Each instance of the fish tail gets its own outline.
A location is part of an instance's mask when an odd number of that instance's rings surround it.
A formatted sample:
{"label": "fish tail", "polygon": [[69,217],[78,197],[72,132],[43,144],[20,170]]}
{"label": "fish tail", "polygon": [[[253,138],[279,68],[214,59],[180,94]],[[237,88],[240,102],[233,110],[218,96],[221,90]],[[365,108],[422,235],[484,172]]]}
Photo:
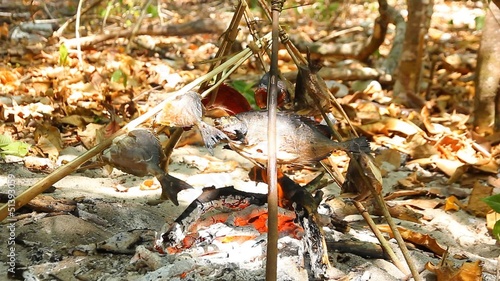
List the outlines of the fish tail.
{"label": "fish tail", "polygon": [[200,122],[198,125],[199,128],[205,145],[211,154],[213,155],[213,149],[215,146],[220,140],[227,139],[227,136],[220,130],[204,122]]}
{"label": "fish tail", "polygon": [[342,148],[342,150],[349,152],[355,153],[359,153],[363,152],[366,153],[370,153],[371,151],[370,145],[366,137],[359,137],[339,143]]}
{"label": "fish tail", "polygon": [[159,175],[157,178],[160,183],[162,188],[161,197],[164,200],[169,199],[177,206],[179,205],[177,195],[180,191],[193,188],[193,187],[184,181],[181,180],[166,173],[162,174],[164,175]]}

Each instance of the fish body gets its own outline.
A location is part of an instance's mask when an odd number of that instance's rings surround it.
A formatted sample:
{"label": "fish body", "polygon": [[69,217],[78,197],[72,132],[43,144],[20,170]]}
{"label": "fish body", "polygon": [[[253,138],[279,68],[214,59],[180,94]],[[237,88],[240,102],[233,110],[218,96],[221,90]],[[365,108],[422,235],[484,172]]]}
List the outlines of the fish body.
{"label": "fish body", "polygon": [[165,157],[160,143],[157,137],[151,131],[143,129],[138,129],[129,132],[128,134],[115,139],[110,147],[104,151],[102,157],[105,162],[118,169],[126,173],[141,177],[149,175],[155,176],[161,184],[162,190],[162,199],[170,199],[176,205],[178,205],[177,194],[182,190],[192,188],[189,184],[166,173],[160,166]]}
{"label": "fish body", "polygon": [[[292,113],[282,112],[277,112],[277,164],[308,165],[325,158],[334,150],[340,150],[352,152],[369,152],[370,148],[366,138],[357,138],[343,142],[337,142],[330,139],[320,132],[315,122]],[[230,138],[229,146],[241,155],[262,165],[266,165],[268,157],[268,140],[267,136],[268,116],[268,111],[251,111],[238,114],[234,116],[220,118],[215,120],[216,127],[225,133]]]}
{"label": "fish body", "polygon": [[189,128],[196,125],[199,129],[206,147],[212,153],[215,145],[222,139],[226,139],[226,135],[222,132],[214,127],[206,123],[202,119],[204,109],[199,94],[192,91],[190,91],[184,94],[173,95],[168,97],[169,100],[164,107],[161,113],[156,117],[156,122],[162,125],[173,127],[178,127]]}

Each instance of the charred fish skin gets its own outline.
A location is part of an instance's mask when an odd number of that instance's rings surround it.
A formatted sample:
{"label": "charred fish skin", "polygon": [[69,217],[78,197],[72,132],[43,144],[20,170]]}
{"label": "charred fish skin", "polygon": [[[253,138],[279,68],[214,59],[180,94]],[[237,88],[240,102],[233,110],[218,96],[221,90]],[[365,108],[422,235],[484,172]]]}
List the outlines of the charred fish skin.
{"label": "charred fish skin", "polygon": [[126,135],[116,138],[111,146],[103,152],[102,159],[108,164],[126,173],[141,177],[152,175],[156,177],[160,183],[162,188],[161,199],[170,199],[175,205],[179,205],[177,198],[177,194],[182,190],[192,188],[189,184],[166,173],[160,166],[164,159],[164,154],[160,142],[154,133],[148,130],[142,129],[129,131]]}
{"label": "charred fish skin", "polygon": [[163,153],[160,142],[154,134],[148,130],[142,129],[138,129],[129,132],[125,135],[116,138],[111,146],[103,152],[102,158],[105,162],[122,171],[137,176],[142,177],[150,174],[155,176],[163,172],[159,166],[163,158]]}
{"label": "charred fish skin", "polygon": [[[341,150],[354,153],[364,152],[369,153],[371,150],[368,142],[366,138],[357,138],[343,142],[337,142],[330,139],[320,132],[313,121],[292,113],[286,112],[278,112],[277,117],[278,151],[277,159],[279,164],[289,164],[308,165],[325,158],[335,150]],[[243,156],[262,164],[266,163],[268,155],[267,148],[267,125],[268,115],[267,111],[251,111],[238,114],[236,116],[221,120],[216,120],[216,127],[228,135],[230,147]]]}

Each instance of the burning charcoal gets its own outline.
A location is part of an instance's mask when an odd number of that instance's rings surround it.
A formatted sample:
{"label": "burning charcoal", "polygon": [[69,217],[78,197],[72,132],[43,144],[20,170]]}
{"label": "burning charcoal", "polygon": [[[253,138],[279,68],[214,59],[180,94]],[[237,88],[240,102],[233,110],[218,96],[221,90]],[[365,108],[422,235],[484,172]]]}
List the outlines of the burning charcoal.
{"label": "burning charcoal", "polygon": [[[198,199],[194,200],[172,225],[166,224],[157,237],[155,243],[156,250],[161,253],[176,253],[196,245],[198,247],[218,245],[222,247],[215,238],[216,234],[195,228],[195,224],[205,214],[213,209],[228,211],[234,211],[228,216],[227,214],[222,217],[225,224],[220,224],[221,227],[226,224],[237,226],[240,230],[250,224],[261,233],[267,232],[267,210],[263,206],[267,200],[267,195],[243,192],[230,187],[216,189],[212,188],[206,188]],[[285,209],[280,209],[279,216],[280,233],[286,233],[287,237],[300,238],[304,244],[304,248],[308,254],[314,276],[320,278],[326,276],[329,264],[326,246],[316,210],[318,199],[309,195],[310,199],[303,200],[302,196],[309,193],[299,192],[306,190],[295,183],[294,188],[296,192],[288,190],[287,194],[297,201],[294,215]],[[248,231],[238,232],[226,232],[216,228],[215,233],[226,233],[225,240],[235,237],[239,239],[253,239],[257,236]],[[204,221],[216,223],[222,219],[218,216],[212,216]],[[223,251],[217,247],[216,249],[206,250],[206,254],[217,254]],[[310,201],[306,207],[301,207],[301,203]],[[253,245],[257,246],[260,241],[255,241]],[[295,221],[299,221],[300,227],[296,225]],[[203,224],[203,229],[209,227]],[[213,223],[209,228],[214,228]],[[309,203],[314,204],[309,207]]]}
{"label": "burning charcoal", "polygon": [[251,204],[262,205],[266,203],[267,199],[267,194],[248,193],[234,189],[233,187],[226,187],[224,188],[205,188],[200,196],[190,204],[182,214],[176,219],[172,225],[165,225],[156,240],[155,247],[158,251],[163,252],[169,248],[173,250],[180,247],[182,248],[181,242],[185,239],[190,228],[203,214],[212,209],[219,209],[240,210]]}

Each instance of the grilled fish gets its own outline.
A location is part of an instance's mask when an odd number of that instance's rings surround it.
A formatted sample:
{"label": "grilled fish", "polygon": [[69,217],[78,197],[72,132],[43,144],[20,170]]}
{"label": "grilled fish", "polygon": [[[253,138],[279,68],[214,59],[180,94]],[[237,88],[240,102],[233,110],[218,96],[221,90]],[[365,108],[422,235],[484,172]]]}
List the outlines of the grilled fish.
{"label": "grilled fish", "polygon": [[[277,164],[309,165],[325,158],[334,150],[340,150],[352,152],[370,152],[369,144],[366,138],[362,137],[342,142],[337,142],[330,139],[320,132],[315,122],[292,113],[282,112],[277,112],[277,147],[278,151],[277,158]],[[262,165],[266,165],[268,157],[268,143],[267,139],[268,111],[249,111],[232,116],[215,119],[215,127],[219,129],[227,135],[229,139],[229,146],[241,155]]]}
{"label": "grilled fish", "polygon": [[138,129],[129,132],[129,133],[114,140],[112,145],[104,151],[102,157],[105,162],[122,171],[140,177],[151,175],[155,176],[161,184],[162,190],[161,199],[170,199],[175,205],[179,205],[177,198],[177,194],[182,190],[192,188],[189,184],[166,173],[160,166],[165,157],[160,143],[156,136],[149,130],[142,129]]}
{"label": "grilled fish", "polygon": [[219,141],[226,138],[225,134],[202,120],[204,109],[199,94],[192,91],[190,91],[185,94],[175,95],[168,97],[169,101],[165,106],[160,114],[156,117],[156,122],[162,125],[177,127],[189,128],[193,126],[197,126],[201,133],[205,145],[211,154],[213,154],[213,148]]}

